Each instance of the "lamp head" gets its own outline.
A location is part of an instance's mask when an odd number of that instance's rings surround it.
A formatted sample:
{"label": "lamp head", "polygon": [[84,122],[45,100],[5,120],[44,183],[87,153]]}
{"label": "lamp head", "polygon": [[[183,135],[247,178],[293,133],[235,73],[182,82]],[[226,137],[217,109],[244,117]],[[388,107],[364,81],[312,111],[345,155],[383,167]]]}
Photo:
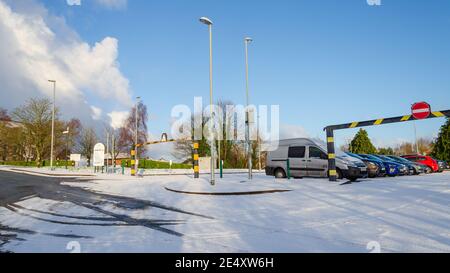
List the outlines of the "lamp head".
{"label": "lamp head", "polygon": [[202,17],[198,20],[204,24],[209,25],[207,26],[213,25],[213,23],[209,18],[205,17]]}
{"label": "lamp head", "polygon": [[253,42],[253,39],[249,37],[246,37],[245,40],[246,43],[249,43]]}

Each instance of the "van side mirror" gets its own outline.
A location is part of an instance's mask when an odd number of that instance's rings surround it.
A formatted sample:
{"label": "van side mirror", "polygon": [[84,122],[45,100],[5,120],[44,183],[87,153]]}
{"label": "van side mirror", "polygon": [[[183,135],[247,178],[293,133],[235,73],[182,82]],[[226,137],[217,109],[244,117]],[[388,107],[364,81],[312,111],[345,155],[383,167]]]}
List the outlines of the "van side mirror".
{"label": "van side mirror", "polygon": [[322,153],[321,155],[321,159],[324,160],[328,160],[328,156],[326,154]]}

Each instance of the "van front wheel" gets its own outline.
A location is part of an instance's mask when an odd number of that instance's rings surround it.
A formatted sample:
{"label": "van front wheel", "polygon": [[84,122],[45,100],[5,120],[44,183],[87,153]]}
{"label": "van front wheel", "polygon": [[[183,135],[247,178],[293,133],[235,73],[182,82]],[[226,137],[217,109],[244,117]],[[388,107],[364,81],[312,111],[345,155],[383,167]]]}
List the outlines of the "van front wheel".
{"label": "van front wheel", "polygon": [[275,176],[275,178],[280,179],[286,178],[286,174],[284,170],[280,168],[276,169],[274,174]]}

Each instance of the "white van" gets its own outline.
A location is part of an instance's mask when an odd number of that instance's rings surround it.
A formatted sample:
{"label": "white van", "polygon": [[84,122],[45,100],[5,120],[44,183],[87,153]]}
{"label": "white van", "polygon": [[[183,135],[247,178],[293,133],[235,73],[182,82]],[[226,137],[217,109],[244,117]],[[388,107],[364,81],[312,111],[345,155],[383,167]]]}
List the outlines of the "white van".
{"label": "white van", "polygon": [[[287,159],[289,159],[290,173],[292,177],[328,177],[328,159],[326,143],[320,140],[303,138],[280,141],[279,145],[277,150],[268,153],[266,166],[266,174],[269,176],[274,176],[278,178],[287,178]],[[338,149],[336,151],[336,168],[338,179],[345,178],[354,181],[360,178],[367,177],[367,168],[363,161],[349,156]]]}

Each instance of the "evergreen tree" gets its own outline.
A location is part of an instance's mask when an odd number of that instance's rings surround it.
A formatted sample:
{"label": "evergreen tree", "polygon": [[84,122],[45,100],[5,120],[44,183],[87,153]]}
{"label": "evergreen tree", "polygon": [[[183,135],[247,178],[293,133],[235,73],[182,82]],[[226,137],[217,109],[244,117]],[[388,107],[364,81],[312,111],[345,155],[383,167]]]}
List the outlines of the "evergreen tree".
{"label": "evergreen tree", "polygon": [[386,148],[381,148],[378,150],[378,154],[383,155],[395,155],[395,154],[394,150],[390,147]]}
{"label": "evergreen tree", "polygon": [[351,142],[349,146],[349,148],[350,152],[358,154],[374,154],[378,151],[376,149],[369,139],[367,131],[363,129],[359,129],[361,130],[356,134],[354,138]]}
{"label": "evergreen tree", "polygon": [[447,161],[448,163],[450,160],[450,118],[447,118],[447,120],[445,124],[441,127],[439,135],[434,145],[432,156],[438,159]]}

